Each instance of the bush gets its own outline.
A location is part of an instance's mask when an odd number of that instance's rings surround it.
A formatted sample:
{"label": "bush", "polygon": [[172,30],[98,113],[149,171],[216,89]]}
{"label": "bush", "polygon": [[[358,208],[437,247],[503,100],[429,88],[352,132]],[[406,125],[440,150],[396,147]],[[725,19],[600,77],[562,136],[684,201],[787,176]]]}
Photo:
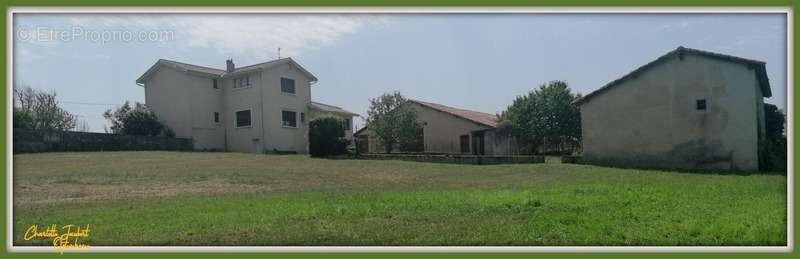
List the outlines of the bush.
{"label": "bush", "polygon": [[309,152],[312,157],[325,157],[346,154],[347,152],[348,140],[344,136],[344,130],[340,121],[333,117],[325,117],[323,118],[315,119],[309,123]]}
{"label": "bush", "polygon": [[111,131],[115,134],[149,136],[159,136],[174,137],[175,133],[159,121],[155,113],[150,108],[143,104],[139,103],[135,103],[133,107],[126,101],[122,106],[115,110],[108,110],[102,115],[111,122]]}

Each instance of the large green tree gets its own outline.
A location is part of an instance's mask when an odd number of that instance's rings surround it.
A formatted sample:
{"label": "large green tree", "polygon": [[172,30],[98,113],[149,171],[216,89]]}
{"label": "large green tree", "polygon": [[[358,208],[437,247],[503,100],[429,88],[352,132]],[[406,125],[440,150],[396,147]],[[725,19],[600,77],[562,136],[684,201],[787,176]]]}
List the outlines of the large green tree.
{"label": "large green tree", "polygon": [[390,153],[396,147],[402,147],[413,146],[413,143],[417,143],[421,126],[417,121],[417,115],[416,111],[404,97],[398,92],[384,94],[379,97],[370,99],[370,105],[366,125],[367,129],[375,135],[380,144],[384,146],[386,153]]}
{"label": "large green tree", "polygon": [[566,82],[562,81],[551,81],[538,87],[526,95],[518,96],[508,108],[500,114],[500,121],[512,125],[512,132],[523,146],[535,153],[536,148],[541,146],[545,147],[545,151],[550,147],[556,146],[560,149],[565,145],[575,145],[579,144],[581,133],[579,108],[572,103],[582,96],[571,91]]}
{"label": "large green tree", "polygon": [[776,105],[764,103],[765,135],[764,143],[762,143],[760,159],[760,169],[769,171],[782,170],[786,170],[787,154],[786,150],[787,146],[785,131],[786,116]]}
{"label": "large green tree", "polygon": [[174,137],[174,133],[159,121],[155,113],[145,105],[137,102],[132,107],[127,100],[124,104],[115,110],[107,110],[103,115],[111,124],[110,130],[116,134],[150,136],[156,136],[160,135],[170,137]]}
{"label": "large green tree", "polygon": [[13,128],[20,128],[50,130],[69,130],[75,128],[77,116],[72,114],[61,108],[56,96],[56,92],[49,92],[38,90],[26,86],[24,87],[14,88]]}

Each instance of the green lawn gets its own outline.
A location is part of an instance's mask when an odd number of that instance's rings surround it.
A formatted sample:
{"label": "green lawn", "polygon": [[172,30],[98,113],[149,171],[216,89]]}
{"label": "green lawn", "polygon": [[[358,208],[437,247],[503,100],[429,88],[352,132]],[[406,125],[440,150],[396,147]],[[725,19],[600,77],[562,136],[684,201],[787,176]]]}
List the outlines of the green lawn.
{"label": "green lawn", "polygon": [[25,241],[21,238],[30,224],[90,224],[92,230],[88,243],[92,245],[478,245],[786,245],[786,177],[777,175],[723,175],[623,169],[554,163],[530,165],[474,166],[391,161],[334,160],[314,159],[299,155],[285,156],[221,153],[138,152],[27,154],[14,156],[14,245],[50,245],[43,240]]}

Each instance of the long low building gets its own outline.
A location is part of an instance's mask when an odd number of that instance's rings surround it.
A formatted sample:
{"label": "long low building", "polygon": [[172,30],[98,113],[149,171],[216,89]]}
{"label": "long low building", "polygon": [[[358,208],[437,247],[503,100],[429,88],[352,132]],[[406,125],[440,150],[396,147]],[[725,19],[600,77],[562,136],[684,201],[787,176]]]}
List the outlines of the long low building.
{"label": "long low building", "polygon": [[[493,114],[457,108],[435,103],[416,100],[408,100],[417,113],[418,121],[422,126],[422,130],[419,134],[420,145],[409,150],[394,150],[400,152],[448,153],[455,154],[490,155],[510,155],[516,153],[513,147],[513,139],[509,136],[496,136],[497,116]],[[368,128],[364,127],[354,134],[359,141],[360,149],[370,153],[384,153],[385,149],[380,142]]]}
{"label": "long low building", "polygon": [[586,163],[620,166],[656,168],[747,170],[759,170],[759,157],[763,148],[765,128],[763,98],[772,96],[764,62],[694,49],[680,47],[612,82],[576,101],[581,111],[583,159]]}

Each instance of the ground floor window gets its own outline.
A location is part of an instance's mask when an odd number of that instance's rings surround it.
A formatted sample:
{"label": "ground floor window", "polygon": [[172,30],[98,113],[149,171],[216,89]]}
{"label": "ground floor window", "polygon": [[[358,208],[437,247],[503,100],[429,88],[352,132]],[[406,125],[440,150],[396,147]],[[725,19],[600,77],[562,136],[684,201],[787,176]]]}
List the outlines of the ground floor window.
{"label": "ground floor window", "polygon": [[289,127],[297,127],[297,123],[296,112],[292,111],[284,111],[286,110],[282,111],[282,126]]}
{"label": "ground floor window", "polygon": [[460,149],[461,153],[469,153],[470,151],[469,143],[470,139],[469,135],[461,135],[460,138]]}
{"label": "ground floor window", "polygon": [[246,127],[251,126],[251,110],[245,110],[241,111],[236,111],[235,116],[236,127]]}

